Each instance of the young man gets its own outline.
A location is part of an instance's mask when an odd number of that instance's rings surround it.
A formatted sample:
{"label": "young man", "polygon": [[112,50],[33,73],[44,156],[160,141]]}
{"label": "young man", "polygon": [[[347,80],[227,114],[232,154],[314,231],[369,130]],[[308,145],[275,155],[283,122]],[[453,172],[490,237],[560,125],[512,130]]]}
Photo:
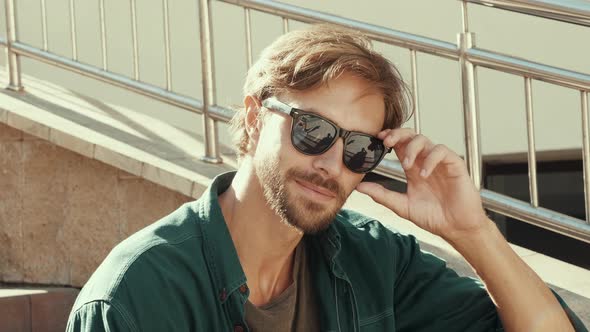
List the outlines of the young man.
{"label": "young man", "polygon": [[[233,119],[240,161],[238,171],[219,175],[199,200],[186,204],[172,214],[142,230],[116,247],[89,280],[74,304],[67,331],[496,331],[562,331],[585,330],[577,318],[512,250],[484,212],[478,191],[474,188],[461,158],[445,147],[400,126],[409,116],[406,90],[395,68],[382,56],[371,50],[368,40],[358,33],[329,26],[314,26],[306,30],[287,33],[267,48],[248,74],[244,90],[244,107]],[[356,189],[424,229],[444,238],[468,260],[485,284],[469,278],[460,278],[437,257],[421,252],[415,239],[386,229],[379,222],[355,212],[341,209],[347,197]],[[407,194],[391,192],[376,184],[360,183],[366,173],[374,168],[391,148],[403,162],[408,181]]]}

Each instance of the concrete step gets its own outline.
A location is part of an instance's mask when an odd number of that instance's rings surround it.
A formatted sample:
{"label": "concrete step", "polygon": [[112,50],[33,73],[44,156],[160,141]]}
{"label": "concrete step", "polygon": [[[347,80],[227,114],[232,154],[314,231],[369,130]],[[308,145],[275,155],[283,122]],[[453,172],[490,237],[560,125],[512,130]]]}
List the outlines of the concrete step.
{"label": "concrete step", "polygon": [[68,316],[79,290],[74,288],[48,287],[17,287],[9,285],[0,285],[0,332],[64,332],[66,325]]}

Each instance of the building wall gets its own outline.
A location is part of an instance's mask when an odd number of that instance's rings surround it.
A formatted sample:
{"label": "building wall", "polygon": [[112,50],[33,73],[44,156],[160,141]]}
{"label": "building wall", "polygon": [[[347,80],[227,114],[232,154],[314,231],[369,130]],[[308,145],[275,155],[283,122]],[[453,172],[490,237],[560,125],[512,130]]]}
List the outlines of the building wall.
{"label": "building wall", "polygon": [[193,199],[134,176],[108,165],[82,156],[7,126],[0,124],[0,282],[6,282],[82,286],[101,262],[115,245],[136,231],[168,214],[184,203]]}

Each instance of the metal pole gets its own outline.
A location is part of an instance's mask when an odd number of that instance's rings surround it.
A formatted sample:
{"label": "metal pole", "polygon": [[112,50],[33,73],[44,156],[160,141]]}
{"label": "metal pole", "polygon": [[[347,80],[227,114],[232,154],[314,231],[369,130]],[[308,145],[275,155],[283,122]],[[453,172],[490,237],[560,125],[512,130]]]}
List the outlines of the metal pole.
{"label": "metal pole", "polygon": [[527,130],[528,152],[529,180],[530,202],[533,207],[539,207],[538,198],[537,178],[536,157],[535,138],[534,123],[532,99],[532,80],[528,77],[524,77],[525,85],[525,96],[526,112]]}
{"label": "metal pole", "polygon": [[77,33],[76,28],[75,7],[74,0],[70,0],[69,2],[70,18],[70,30],[71,34],[72,52],[72,59],[76,61],[78,60],[77,49]]}
{"label": "metal pole", "polygon": [[7,31],[6,36],[7,48],[7,60],[9,72],[9,84],[7,89],[15,91],[19,91],[23,90],[21,79],[20,66],[20,57],[13,51],[12,44],[17,41],[16,20],[16,10],[14,0],[5,0],[6,18],[6,23]]}
{"label": "metal pole", "polygon": [[106,33],[105,10],[104,0],[100,0],[99,3],[100,20],[101,32],[101,41],[102,63],[102,68],[104,71],[108,71],[107,48]]}
{"label": "metal pole", "polygon": [[584,188],[586,216],[586,223],[590,225],[590,137],[589,126],[590,128],[589,120],[588,91],[581,91],[581,102],[582,120],[583,142],[583,162],[584,168],[583,172],[584,180]]}
{"label": "metal pole", "polygon": [[288,33],[289,31],[289,19],[285,17],[282,18],[283,26],[283,33]]}
{"label": "metal pole", "polygon": [[251,20],[250,9],[246,8],[244,10],[245,20],[246,46],[247,68],[251,68],[253,60],[252,59],[252,49],[251,28]]}
{"label": "metal pole", "polygon": [[137,25],[136,4],[136,0],[130,0],[131,13],[132,29],[133,58],[134,79],[139,81],[139,62],[137,32]]}
{"label": "metal pole", "polygon": [[475,37],[473,33],[462,33],[458,35],[458,42],[460,50],[460,66],[462,89],[463,108],[465,133],[466,155],[466,162],[472,179],[477,189],[481,189],[481,160],[480,141],[477,92],[477,79],[475,66],[468,60],[466,54],[467,50],[475,46],[474,41]]}
{"label": "metal pole", "polygon": [[166,73],[166,88],[169,92],[172,90],[171,67],[171,58],[170,43],[169,13],[169,9],[168,0],[163,0],[164,22],[165,49]]}
{"label": "metal pole", "polygon": [[466,33],[469,32],[468,17],[467,4],[465,1],[461,1],[462,21],[462,32]]}
{"label": "metal pole", "polygon": [[213,56],[212,41],[209,0],[199,0],[200,8],[199,7],[200,28],[201,57],[202,77],[203,99],[203,129],[205,144],[205,154],[201,159],[204,161],[212,163],[221,163],[223,159],[219,156],[218,145],[217,124],[210,116],[210,108],[216,103],[215,89]]}
{"label": "metal pole", "polygon": [[419,110],[418,84],[417,67],[417,52],[412,49],[410,50],[411,60],[412,87],[412,94],[414,110],[414,129],[417,134],[421,133],[421,126]]}
{"label": "metal pole", "polygon": [[46,51],[48,50],[48,46],[47,27],[47,19],[46,6],[46,2],[45,0],[41,0],[40,2],[41,4],[41,8],[42,28],[43,50]]}

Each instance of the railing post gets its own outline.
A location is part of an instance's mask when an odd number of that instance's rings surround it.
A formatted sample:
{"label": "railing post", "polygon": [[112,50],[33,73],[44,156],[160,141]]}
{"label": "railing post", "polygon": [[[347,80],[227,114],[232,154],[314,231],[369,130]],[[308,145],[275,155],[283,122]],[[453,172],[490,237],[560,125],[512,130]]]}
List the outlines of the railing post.
{"label": "railing post", "polygon": [[470,175],[477,189],[481,189],[481,164],[480,137],[477,92],[477,80],[475,66],[466,58],[466,51],[474,46],[474,33],[464,33],[458,35],[458,40],[460,51],[460,65],[462,89],[463,110],[465,135],[466,153],[466,161]]}
{"label": "railing post", "polygon": [[590,92],[586,91],[581,91],[581,102],[582,124],[582,133],[583,141],[582,145],[583,149],[583,173],[584,187],[585,209],[586,213],[585,215],[587,224],[590,224],[590,121],[588,101]]}
{"label": "railing post", "polygon": [[9,84],[7,89],[15,91],[19,91],[23,90],[21,79],[19,54],[15,53],[12,47],[12,44],[17,41],[16,20],[16,10],[14,0],[5,0],[6,16],[6,25],[7,31],[6,35],[7,47],[7,60],[9,72]]}
{"label": "railing post", "polygon": [[200,37],[201,55],[202,78],[203,98],[203,134],[205,146],[205,154],[201,159],[204,161],[212,163],[221,163],[223,159],[219,156],[218,145],[217,124],[211,117],[208,109],[216,103],[215,85],[213,69],[214,70],[212,43],[213,45],[211,28],[209,0],[199,0]]}
{"label": "railing post", "polygon": [[467,5],[466,1],[461,1],[462,8],[462,33],[458,34],[459,61],[460,67],[462,90],[463,112],[464,120],[465,142],[466,147],[465,152],[465,160],[472,180],[477,189],[481,190],[482,178],[480,140],[477,88],[476,66],[467,59],[467,51],[475,46],[475,34],[469,32]]}

